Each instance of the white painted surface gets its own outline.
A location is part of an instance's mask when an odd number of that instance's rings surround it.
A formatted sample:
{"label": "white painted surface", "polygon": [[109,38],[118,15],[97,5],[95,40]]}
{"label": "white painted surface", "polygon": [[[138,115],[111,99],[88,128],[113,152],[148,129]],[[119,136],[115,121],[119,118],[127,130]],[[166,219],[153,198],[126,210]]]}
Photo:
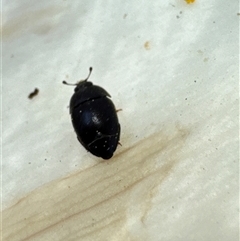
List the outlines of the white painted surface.
{"label": "white painted surface", "polygon": [[[73,83],[86,77],[89,66],[93,66],[92,82],[103,87],[111,94],[116,107],[124,110],[118,113],[122,129],[121,139],[122,147],[118,148],[116,154],[122,154],[122,158],[131,158],[124,155],[124,151],[136,144],[136,154],[142,151],[137,144],[155,133],[163,133],[168,137],[183,129],[188,133],[186,140],[179,145],[177,140],[164,147],[162,155],[156,158],[157,164],[161,165],[162,156],[169,158],[168,151],[177,149],[177,165],[158,187],[143,225],[138,219],[138,209],[141,205],[142,192],[134,191],[128,199],[140,201],[135,205],[129,205],[128,227],[133,236],[139,240],[238,240],[238,178],[239,174],[238,157],[238,74],[239,69],[238,48],[238,1],[198,1],[190,5],[182,1],[131,1],[125,3],[121,1],[33,1],[3,1],[3,71],[2,94],[3,139],[2,172],[3,208],[9,207],[31,191],[53,180],[63,177],[76,170],[82,170],[99,162],[78,143],[72,128],[67,106],[74,89],[61,84],[63,79]],[[26,97],[36,87],[40,89],[39,94],[31,100]]]}

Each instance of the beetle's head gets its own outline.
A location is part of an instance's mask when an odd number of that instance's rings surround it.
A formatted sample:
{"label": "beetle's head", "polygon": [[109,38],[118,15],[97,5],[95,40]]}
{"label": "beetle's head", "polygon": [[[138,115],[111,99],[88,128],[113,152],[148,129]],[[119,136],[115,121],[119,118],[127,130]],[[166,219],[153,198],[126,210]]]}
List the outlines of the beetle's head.
{"label": "beetle's head", "polygon": [[91,82],[87,82],[92,72],[92,67],[89,68],[89,73],[86,79],[85,80],[81,80],[75,84],[70,84],[65,81],[62,82],[62,83],[67,85],[76,86],[74,90],[74,92],[76,92],[82,87],[84,87],[92,85],[92,84]]}

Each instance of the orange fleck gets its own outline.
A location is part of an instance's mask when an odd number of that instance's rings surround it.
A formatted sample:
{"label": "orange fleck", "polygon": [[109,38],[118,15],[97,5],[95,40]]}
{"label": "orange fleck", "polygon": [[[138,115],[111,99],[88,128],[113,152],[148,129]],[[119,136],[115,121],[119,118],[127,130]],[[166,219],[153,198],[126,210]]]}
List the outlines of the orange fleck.
{"label": "orange fleck", "polygon": [[188,4],[191,4],[195,2],[195,0],[186,0],[184,1]]}

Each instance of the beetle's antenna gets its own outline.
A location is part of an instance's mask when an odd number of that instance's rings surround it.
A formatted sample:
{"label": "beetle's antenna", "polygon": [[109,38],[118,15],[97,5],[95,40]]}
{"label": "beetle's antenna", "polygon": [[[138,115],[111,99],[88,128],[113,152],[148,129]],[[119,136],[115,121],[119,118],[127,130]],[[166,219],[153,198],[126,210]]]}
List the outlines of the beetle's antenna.
{"label": "beetle's antenna", "polygon": [[[89,73],[86,79],[82,81],[85,82],[89,79],[89,78],[92,72],[92,69],[94,68],[90,67],[89,69]],[[62,80],[62,83],[68,85],[73,86],[77,86],[79,82],[75,84],[68,83],[64,80],[63,82]]]}
{"label": "beetle's antenna", "polygon": [[72,86],[76,86],[77,84],[78,83],[74,84],[72,84],[65,82],[67,81],[62,81],[62,83],[68,85]]}
{"label": "beetle's antenna", "polygon": [[94,68],[90,67],[89,69],[89,73],[87,77],[84,81],[85,82],[88,80],[92,72],[92,69]]}

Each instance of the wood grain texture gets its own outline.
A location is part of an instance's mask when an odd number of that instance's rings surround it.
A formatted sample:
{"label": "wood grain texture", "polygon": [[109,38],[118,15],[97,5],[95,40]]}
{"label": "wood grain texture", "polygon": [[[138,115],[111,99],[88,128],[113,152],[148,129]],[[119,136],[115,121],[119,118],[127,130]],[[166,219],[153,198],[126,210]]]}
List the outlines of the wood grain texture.
{"label": "wood grain texture", "polygon": [[108,161],[101,161],[97,164],[83,171],[75,173],[63,179],[54,181],[30,193],[11,207],[3,211],[3,228],[2,232],[4,241],[57,240],[61,241],[86,240],[138,240],[131,231],[131,222],[139,221],[143,223],[149,211],[152,207],[152,199],[158,192],[159,187],[172,171],[182,157],[182,149],[190,132],[184,128],[175,127],[169,128],[167,133],[163,131],[156,133],[128,148],[124,148],[112,159]]}

